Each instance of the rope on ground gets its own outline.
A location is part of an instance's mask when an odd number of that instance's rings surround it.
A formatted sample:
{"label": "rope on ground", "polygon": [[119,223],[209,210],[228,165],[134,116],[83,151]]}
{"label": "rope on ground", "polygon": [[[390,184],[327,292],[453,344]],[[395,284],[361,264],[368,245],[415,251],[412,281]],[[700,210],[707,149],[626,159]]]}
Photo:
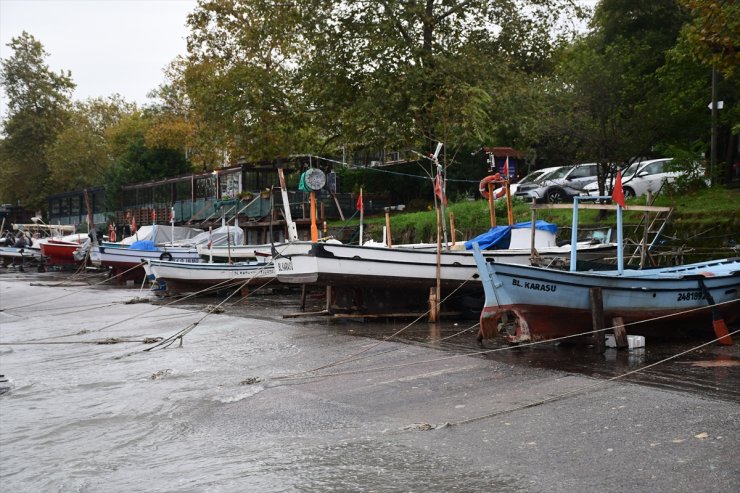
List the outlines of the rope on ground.
{"label": "rope on ground", "polygon": [[127,338],[108,338],[104,339],[83,341],[39,341],[41,340],[33,341],[0,342],[0,346],[25,345],[55,345],[82,344],[105,345],[124,343],[134,343],[151,344],[162,339],[160,338],[128,339]]}

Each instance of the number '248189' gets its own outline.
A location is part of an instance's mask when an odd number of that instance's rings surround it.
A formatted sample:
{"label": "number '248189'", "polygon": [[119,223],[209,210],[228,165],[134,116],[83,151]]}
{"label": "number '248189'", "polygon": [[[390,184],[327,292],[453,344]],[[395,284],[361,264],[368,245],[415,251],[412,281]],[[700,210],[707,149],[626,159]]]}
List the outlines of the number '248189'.
{"label": "number '248189'", "polygon": [[678,293],[677,297],[677,301],[692,301],[701,300],[705,298],[703,293],[700,291],[691,291],[687,292],[682,292]]}

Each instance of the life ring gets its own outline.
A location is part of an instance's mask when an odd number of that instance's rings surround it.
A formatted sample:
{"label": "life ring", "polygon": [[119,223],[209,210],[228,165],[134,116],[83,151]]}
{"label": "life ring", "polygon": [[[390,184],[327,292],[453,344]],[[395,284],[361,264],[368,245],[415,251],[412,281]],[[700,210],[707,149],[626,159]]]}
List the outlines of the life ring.
{"label": "life ring", "polygon": [[[482,179],[479,184],[479,191],[482,197],[486,199],[490,198],[489,197],[488,186],[489,183],[503,183],[503,180],[499,172],[495,174],[487,176]],[[495,200],[504,196],[506,192],[506,186],[502,186],[495,190],[493,197]]]}
{"label": "life ring", "polygon": [[109,227],[109,241],[114,242],[116,241],[116,232],[114,226],[111,224]]}
{"label": "life ring", "polygon": [[168,252],[165,252],[160,255],[160,260],[164,260],[171,261],[173,260],[173,258],[172,254]]}

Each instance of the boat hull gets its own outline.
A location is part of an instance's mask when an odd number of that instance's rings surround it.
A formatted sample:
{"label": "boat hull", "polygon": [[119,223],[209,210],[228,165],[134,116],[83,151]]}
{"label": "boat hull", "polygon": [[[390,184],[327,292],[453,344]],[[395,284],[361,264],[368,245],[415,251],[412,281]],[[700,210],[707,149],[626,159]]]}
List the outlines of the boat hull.
{"label": "boat hull", "polygon": [[52,266],[59,265],[74,265],[78,263],[73,256],[74,251],[80,247],[80,243],[51,240],[47,242],[41,243],[40,247],[41,253],[47,259],[47,263]]}
{"label": "boat hull", "polygon": [[276,280],[275,271],[272,264],[264,263],[238,263],[232,264],[210,263],[186,263],[151,259],[147,263],[147,270],[150,278],[160,284],[164,283],[166,290],[171,292],[188,291],[222,287],[225,289],[237,286],[254,287],[263,285]]}
{"label": "boat hull", "polygon": [[[435,286],[437,277],[437,252],[432,250],[325,244],[315,244],[309,253],[278,257],[274,260],[278,278],[281,282],[297,284],[310,284],[351,287],[410,288],[422,288]],[[471,251],[444,251],[439,256],[441,286],[445,289],[459,288],[477,292],[481,289],[477,267]],[[486,257],[517,264],[530,264],[531,254],[528,250],[497,250],[485,252]],[[579,248],[579,259],[600,258],[614,253],[614,247],[607,245],[593,245],[588,250]]]}

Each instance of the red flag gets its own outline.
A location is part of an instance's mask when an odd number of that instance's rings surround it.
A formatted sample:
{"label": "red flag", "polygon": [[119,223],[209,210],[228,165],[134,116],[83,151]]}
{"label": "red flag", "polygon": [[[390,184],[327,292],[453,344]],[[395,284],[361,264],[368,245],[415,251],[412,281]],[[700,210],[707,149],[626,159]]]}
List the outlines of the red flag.
{"label": "red flag", "polygon": [[507,155],[503,168],[503,174],[507,179],[509,176],[509,158]]}
{"label": "red flag", "polygon": [[360,192],[356,205],[356,209],[359,211],[364,212],[364,206],[363,201],[362,190],[361,188]]}
{"label": "red flag", "polygon": [[444,200],[444,204],[447,205],[447,198],[445,195],[443,200],[443,194],[444,193],[442,193],[444,185],[444,181],[440,180],[440,175],[438,174],[435,179],[434,188],[435,193],[440,200],[440,201]]}
{"label": "red flag", "polygon": [[625,199],[623,190],[622,185],[621,174],[621,170],[618,169],[612,193],[612,200],[618,204],[623,208],[625,207]]}
{"label": "red flag", "polygon": [[137,227],[135,218],[134,216],[131,220],[131,233],[134,234],[136,233],[137,229]]}
{"label": "red flag", "polygon": [[152,216],[152,222],[153,224],[156,223],[156,218],[157,214],[156,213],[156,209],[152,209],[151,218]]}

